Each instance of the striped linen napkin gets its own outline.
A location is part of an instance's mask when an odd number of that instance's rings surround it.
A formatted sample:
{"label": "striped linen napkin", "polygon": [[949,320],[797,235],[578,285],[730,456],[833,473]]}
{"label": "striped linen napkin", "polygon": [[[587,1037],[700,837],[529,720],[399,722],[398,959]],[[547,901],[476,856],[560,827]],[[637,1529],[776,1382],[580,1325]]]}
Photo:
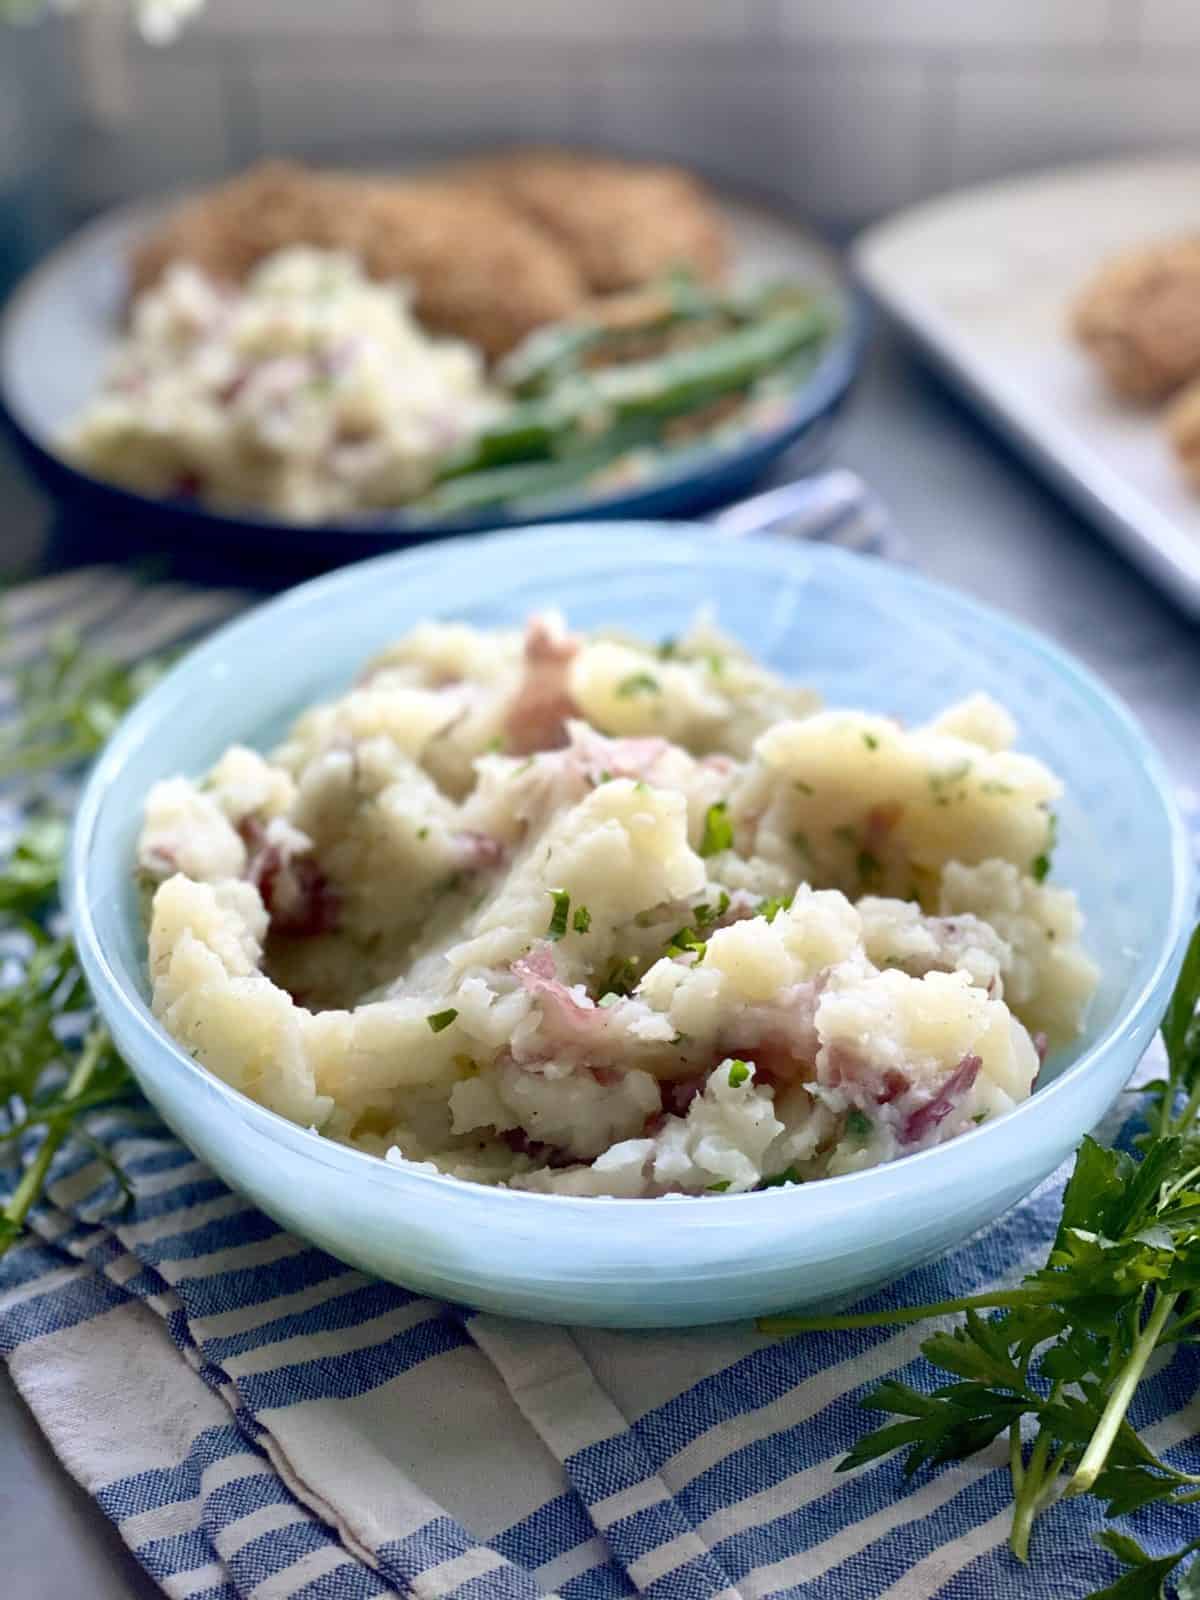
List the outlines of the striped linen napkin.
{"label": "striped linen napkin", "polygon": [[[0,1352],[53,1448],[168,1595],[183,1600],[350,1600],[393,1593],[428,1600],[608,1600],[640,1594],[651,1600],[874,1600],[1074,1599],[1112,1578],[1115,1564],[1088,1536],[1101,1520],[1092,1501],[1061,1503],[1039,1525],[1033,1569],[1022,1568],[1007,1550],[1009,1488],[1002,1449],[940,1473],[907,1481],[895,1457],[843,1476],[835,1468],[848,1446],[873,1423],[857,1402],[884,1375],[930,1387],[937,1381],[918,1351],[928,1326],[766,1341],[745,1325],[658,1334],[526,1325],[426,1299],[368,1278],[283,1231],[216,1180],[138,1099],[92,1120],[91,1131],[133,1181],[128,1200],[93,1147],[64,1146],[28,1237],[0,1262]],[[131,655],[195,632],[244,604],[244,594],[158,585],[149,593],[124,571],[96,568],[37,584],[8,597],[9,662],[35,653],[51,628],[68,623]],[[1061,1173],[985,1233],[867,1303],[895,1304],[960,1296],[1015,1277],[1047,1246],[1065,1175]],[[1183,1468],[1200,1469],[1186,1408],[1198,1383],[1195,1354],[1181,1349],[1142,1386],[1133,1423]],[[798,531],[887,549],[886,531],[865,497],[855,513],[852,481]],[[1132,1519],[1150,1549],[1186,1536],[1158,1509]],[[0,1195],[16,1181],[17,1167],[0,1171]]]}

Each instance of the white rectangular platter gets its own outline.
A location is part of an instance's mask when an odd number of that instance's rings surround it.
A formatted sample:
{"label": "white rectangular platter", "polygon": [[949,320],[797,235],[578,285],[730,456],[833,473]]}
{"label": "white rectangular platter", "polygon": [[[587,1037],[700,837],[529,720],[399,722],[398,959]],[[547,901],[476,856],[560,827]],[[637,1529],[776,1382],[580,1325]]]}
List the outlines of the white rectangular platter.
{"label": "white rectangular platter", "polygon": [[865,284],[935,360],[1056,485],[1189,614],[1200,618],[1200,491],[1189,488],[1172,456],[1156,409],[1144,410],[1113,398],[1068,331],[1068,313],[1074,297],[1100,263],[1118,251],[1200,228],[1200,158],[1146,160],[1074,168],[958,193],[906,211],[868,230],[855,244],[855,264]]}

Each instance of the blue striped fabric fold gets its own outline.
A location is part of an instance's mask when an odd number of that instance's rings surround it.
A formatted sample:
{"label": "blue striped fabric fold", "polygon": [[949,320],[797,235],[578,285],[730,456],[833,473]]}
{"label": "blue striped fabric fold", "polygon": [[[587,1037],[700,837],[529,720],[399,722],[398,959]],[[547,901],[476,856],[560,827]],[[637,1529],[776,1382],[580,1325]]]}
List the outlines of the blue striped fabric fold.
{"label": "blue striped fabric fold", "polygon": [[[742,1327],[647,1335],[529,1326],[439,1303],[370,1279],[285,1232],[226,1189],[135,1098],[92,1119],[92,1134],[133,1180],[127,1201],[93,1146],[65,1145],[27,1237],[0,1262],[0,1354],[58,1454],[165,1592],[179,1600],[344,1600],[398,1594],[429,1600],[619,1600],[764,1600],[773,1596],[866,1600],[1077,1600],[1115,1575],[1113,1560],[1089,1538],[1100,1517],[1090,1500],[1059,1504],[1038,1527],[1033,1567],[1021,1567],[1007,1550],[1009,1485],[999,1449],[956,1468],[907,1480],[895,1458],[846,1475],[835,1470],[847,1447],[873,1424],[859,1400],[884,1375],[929,1388],[938,1381],[918,1350],[927,1328],[906,1327],[769,1342]],[[194,633],[245,603],[238,593],[158,587],[150,597],[124,572],[94,568],[8,597],[8,662],[30,658],[53,627],[71,623],[128,656]],[[1047,1246],[1064,1178],[1061,1173],[985,1233],[874,1298],[879,1305],[954,1296],[1014,1278]],[[1182,1348],[1155,1371],[1138,1396],[1135,1424],[1183,1469],[1200,1470],[1188,1409],[1200,1378],[1196,1351]],[[1182,1513],[1153,1510],[1130,1520],[1151,1550],[1183,1540]],[[834,522],[849,543],[880,539],[873,506],[864,522],[840,499]],[[28,1147],[0,1169],[0,1196],[15,1183]]]}

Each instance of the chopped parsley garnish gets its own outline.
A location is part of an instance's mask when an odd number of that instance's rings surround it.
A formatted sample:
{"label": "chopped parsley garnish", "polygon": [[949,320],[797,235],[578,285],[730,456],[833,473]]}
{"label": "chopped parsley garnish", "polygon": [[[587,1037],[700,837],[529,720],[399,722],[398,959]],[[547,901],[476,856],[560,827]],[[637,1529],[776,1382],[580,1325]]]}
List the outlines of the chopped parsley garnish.
{"label": "chopped parsley garnish", "polygon": [[579,906],[575,911],[572,918],[572,927],[576,933],[585,934],[589,931],[591,924],[591,914],[586,906]]}
{"label": "chopped parsley garnish", "polygon": [[625,678],[618,684],[615,692],[618,698],[630,698],[643,693],[657,694],[662,691],[659,682],[650,672],[640,671]]}
{"label": "chopped parsley garnish", "polygon": [[843,824],[833,828],[832,836],[839,841],[848,845],[854,845],[857,841],[857,835],[853,825]]}
{"label": "chopped parsley garnish", "polygon": [[630,957],[614,959],[609,968],[604,981],[603,991],[606,996],[610,994],[617,998],[627,996],[637,984],[638,976],[636,964]]}
{"label": "chopped parsley garnish", "polygon": [[598,1007],[606,1009],[620,1002],[623,996],[612,991],[608,991],[602,995],[597,1002]]}
{"label": "chopped parsley garnish", "polygon": [[1058,825],[1057,814],[1049,812],[1047,838],[1044,850],[1037,855],[1031,865],[1032,876],[1039,883],[1044,882],[1049,875],[1051,868],[1053,851],[1057,843]]}
{"label": "chopped parsley garnish", "polygon": [[733,844],[733,827],[728,815],[728,802],[719,800],[708,807],[705,817],[704,829],[699,849],[700,857],[707,858],[731,848]]}
{"label": "chopped parsley garnish", "polygon": [[803,780],[797,779],[793,781],[793,788],[799,792],[807,796],[812,796],[815,792],[813,786]]}
{"label": "chopped parsley garnish", "polygon": [[945,799],[945,791],[961,783],[972,768],[972,761],[968,758],[953,766],[942,771],[929,772],[928,782],[934,795]]}
{"label": "chopped parsley garnish", "polygon": [[486,750],[491,753],[499,753],[503,751],[505,742],[503,736],[497,735],[487,741]]}
{"label": "chopped parsley garnish", "polygon": [[725,1192],[730,1188],[731,1180],[721,1180],[708,1186],[708,1192],[715,1193]]}
{"label": "chopped parsley garnish", "polygon": [[698,928],[705,928],[718,920],[728,909],[731,902],[729,894],[722,890],[715,907],[705,903],[697,904],[693,909],[693,923]]}
{"label": "chopped parsley garnish", "polygon": [[785,897],[776,897],[766,898],[759,902],[756,908],[755,915],[763,917],[769,923],[773,922],[780,912],[789,910],[795,897],[790,895]]}
{"label": "chopped parsley garnish", "polygon": [[791,836],[791,842],[794,848],[806,855],[811,855],[811,851],[809,841],[807,835],[802,831],[796,830]]}
{"label": "chopped parsley garnish", "polygon": [[1012,785],[996,780],[987,780],[980,784],[980,793],[995,796],[1002,796],[1014,793],[1014,789]]}
{"label": "chopped parsley garnish", "polygon": [[728,1085],[733,1088],[739,1087],[748,1081],[751,1075],[750,1065],[744,1061],[734,1059],[730,1064],[728,1072]]}
{"label": "chopped parsley garnish", "polygon": [[707,946],[705,941],[699,938],[691,927],[684,927],[677,931],[668,942],[664,952],[666,956],[673,957],[693,952],[696,956],[695,966],[703,960]]}
{"label": "chopped parsley garnish", "polygon": [[879,748],[879,740],[876,735],[868,731],[864,731],[862,735],[863,741],[868,750],[874,751]]}
{"label": "chopped parsley garnish", "polygon": [[788,1167],[782,1172],[763,1179],[758,1186],[761,1190],[793,1184],[798,1184],[803,1181],[798,1171],[793,1167]]}
{"label": "chopped parsley garnish", "polygon": [[882,873],[881,862],[869,851],[864,849],[859,851],[856,864],[859,876],[863,886],[868,888],[878,884]]}
{"label": "chopped parsley garnish", "polygon": [[665,660],[671,659],[677,654],[678,642],[674,636],[667,636],[660,641],[657,647],[657,654],[660,659]]}
{"label": "chopped parsley garnish", "polygon": [[976,1125],[980,1125],[988,1118],[988,1112],[985,1110],[974,1115],[971,1120]]}
{"label": "chopped parsley garnish", "polygon": [[429,1015],[426,1019],[431,1031],[436,1034],[445,1030],[457,1019],[458,1011],[452,1008]]}
{"label": "chopped parsley garnish", "polygon": [[845,1130],[847,1134],[861,1140],[869,1138],[872,1130],[870,1121],[859,1108],[851,1108],[846,1117]]}
{"label": "chopped parsley garnish", "polygon": [[724,656],[717,652],[711,652],[706,655],[705,659],[712,675],[718,676],[722,675],[725,669],[725,660]]}
{"label": "chopped parsley garnish", "polygon": [[559,940],[567,933],[570,914],[570,894],[564,889],[548,891],[553,900],[553,908],[546,936],[552,940]]}
{"label": "chopped parsley garnish", "polygon": [[418,829],[416,836],[418,840],[425,840],[429,834],[429,826],[423,826]]}

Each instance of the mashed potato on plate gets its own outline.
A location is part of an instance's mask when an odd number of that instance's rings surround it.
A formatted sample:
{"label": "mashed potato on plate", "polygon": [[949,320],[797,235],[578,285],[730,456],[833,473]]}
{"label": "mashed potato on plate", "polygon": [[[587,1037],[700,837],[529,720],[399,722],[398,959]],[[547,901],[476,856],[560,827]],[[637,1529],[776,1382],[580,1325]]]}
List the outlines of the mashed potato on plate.
{"label": "mashed potato on plate", "polygon": [[1016,729],[1000,705],[976,695],[917,728],[853,709],[820,709],[812,695],[783,683],[704,622],[656,648],[619,635],[574,636],[552,615],[517,630],[483,631],[455,623],[422,624],[377,658],[342,698],[306,711],[271,757],[234,746],[200,782],[182,776],[156,785],[147,800],[138,867],[148,887],[153,1008],[166,1028],[205,1068],[282,1115],[379,1156],[480,1182],[545,1192],[636,1197],[733,1193],[858,1170],[940,1143],[1027,1098],[1045,1052],[1076,1035],[1095,982],[1073,893],[1047,883],[1059,782],[1041,762],[1011,749]]}
{"label": "mashed potato on plate", "polygon": [[461,341],[432,339],[410,313],[410,292],[398,283],[371,283],[353,255],[294,246],[264,259],[241,286],[218,282],[184,261],[169,266],[161,282],[136,298],[130,328],[116,351],[102,390],[69,431],[63,445],[71,460],[101,477],[148,495],[193,497],[220,508],[254,507],[300,522],[400,504],[427,489],[443,456],[500,413],[503,404],[485,382],[481,352]]}

